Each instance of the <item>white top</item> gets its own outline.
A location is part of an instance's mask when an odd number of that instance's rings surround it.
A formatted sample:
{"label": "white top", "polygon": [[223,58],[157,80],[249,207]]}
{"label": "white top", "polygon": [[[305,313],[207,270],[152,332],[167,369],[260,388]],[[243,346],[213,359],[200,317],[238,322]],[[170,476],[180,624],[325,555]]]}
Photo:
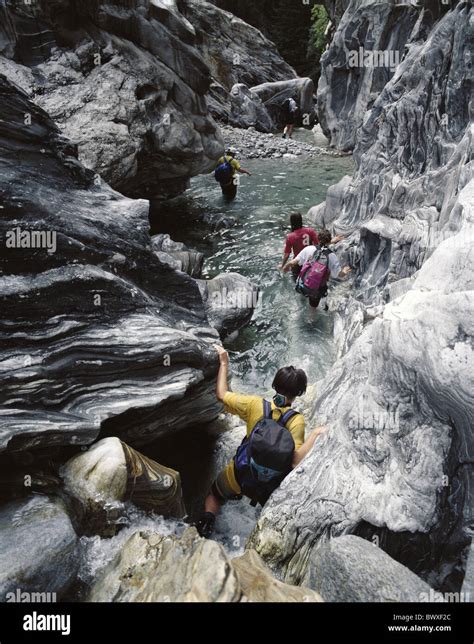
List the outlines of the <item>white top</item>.
{"label": "white top", "polygon": [[[328,256],[328,265],[330,272],[332,278],[337,278],[342,270],[341,266],[336,254],[332,251]],[[314,245],[311,245],[302,250],[297,257],[298,264],[301,266],[307,261],[311,259],[317,249]]]}

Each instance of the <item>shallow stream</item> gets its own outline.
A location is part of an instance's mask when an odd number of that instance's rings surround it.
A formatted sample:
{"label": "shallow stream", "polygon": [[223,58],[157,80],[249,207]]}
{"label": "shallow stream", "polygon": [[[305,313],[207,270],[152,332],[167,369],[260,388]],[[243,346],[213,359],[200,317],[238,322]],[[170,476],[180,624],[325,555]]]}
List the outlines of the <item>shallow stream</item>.
{"label": "shallow stream", "polygon": [[[194,178],[189,189],[181,196],[165,204],[155,205],[151,212],[152,234],[167,233],[173,239],[205,254],[204,278],[211,278],[223,272],[237,272],[251,279],[261,290],[260,301],[250,324],[235,337],[225,342],[230,355],[233,374],[232,389],[265,395],[271,387],[274,372],[280,367],[289,364],[306,369],[310,383],[319,380],[334,362],[334,347],[331,315],[318,309],[317,315],[311,315],[306,301],[295,293],[292,277],[277,270],[282,258],[285,237],[289,231],[289,215],[298,210],[304,215],[310,207],[323,201],[328,187],[354,171],[351,157],[322,156],[311,159],[299,157],[248,161],[243,163],[253,176],[242,176],[238,197],[233,203],[226,203],[212,174]],[[207,485],[206,474],[210,469],[213,457],[214,438],[195,428],[193,432],[165,440],[147,449],[147,455],[181,472],[184,494],[188,509],[199,504]],[[131,507],[122,521],[127,526],[113,539],[83,538],[81,577],[86,584],[93,579],[132,533],[141,529],[152,529],[164,534],[179,534],[186,526],[181,522],[150,517]],[[222,543],[231,556],[241,554],[260,511],[243,500],[226,504],[216,526],[214,538]],[[296,137],[309,142],[310,133],[296,132]],[[215,225],[224,219],[226,226]]]}

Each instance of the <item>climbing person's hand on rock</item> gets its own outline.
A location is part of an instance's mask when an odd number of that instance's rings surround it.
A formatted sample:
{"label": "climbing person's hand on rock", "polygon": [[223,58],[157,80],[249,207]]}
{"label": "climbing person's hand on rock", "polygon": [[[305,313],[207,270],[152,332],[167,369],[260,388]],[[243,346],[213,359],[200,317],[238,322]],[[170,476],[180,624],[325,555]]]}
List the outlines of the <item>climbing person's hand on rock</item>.
{"label": "climbing person's hand on rock", "polygon": [[229,359],[228,352],[220,345],[215,344],[214,347],[218,353],[219,359],[221,363],[228,363]]}
{"label": "climbing person's hand on rock", "polygon": [[340,277],[346,277],[351,271],[352,273],[352,269],[350,266],[346,266],[341,270]]}
{"label": "climbing person's hand on rock", "polygon": [[314,434],[317,436],[318,436],[327,432],[328,431],[328,427],[326,426],[320,426],[314,430]]}

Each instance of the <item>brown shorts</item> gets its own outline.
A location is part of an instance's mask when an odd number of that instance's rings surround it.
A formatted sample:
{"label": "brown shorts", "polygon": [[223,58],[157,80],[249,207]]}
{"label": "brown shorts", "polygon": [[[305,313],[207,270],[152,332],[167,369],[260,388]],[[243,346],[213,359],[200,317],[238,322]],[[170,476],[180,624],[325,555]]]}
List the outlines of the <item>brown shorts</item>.
{"label": "brown shorts", "polygon": [[223,502],[230,500],[236,500],[242,498],[240,487],[235,479],[234,464],[232,460],[223,471],[222,470],[212,485],[212,493]]}

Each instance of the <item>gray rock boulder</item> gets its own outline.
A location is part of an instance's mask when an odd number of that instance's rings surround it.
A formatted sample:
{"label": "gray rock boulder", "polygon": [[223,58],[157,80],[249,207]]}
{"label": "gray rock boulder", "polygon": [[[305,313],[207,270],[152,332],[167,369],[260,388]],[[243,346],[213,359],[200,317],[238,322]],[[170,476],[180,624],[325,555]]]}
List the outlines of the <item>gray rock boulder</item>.
{"label": "gray rock boulder", "polygon": [[[42,496],[32,496],[26,500],[11,502],[0,509],[0,601],[19,601],[12,598],[10,594],[16,595],[18,591],[33,593],[39,598],[35,601],[48,601],[44,594],[54,593],[58,601],[74,580],[78,567],[78,539],[62,501]],[[50,595],[49,601],[54,601],[54,595]]]}
{"label": "gray rock boulder", "polygon": [[186,273],[192,277],[197,278],[201,277],[204,260],[204,254],[187,248],[184,243],[175,242],[171,240],[169,235],[164,234],[160,234],[152,237],[151,241],[152,247],[161,261],[175,269]]}
{"label": "gray rock boulder", "polygon": [[230,92],[230,101],[231,109],[229,121],[233,126],[244,128],[252,127],[263,132],[270,132],[274,130],[275,126],[274,122],[261,100],[259,96],[245,85],[241,83],[233,86]]}
{"label": "gray rock boulder", "polygon": [[294,586],[284,583],[274,578],[257,553],[253,550],[247,550],[243,556],[232,559],[231,566],[237,577],[244,596],[251,602],[259,602],[292,603],[296,602],[317,603],[324,601],[318,593],[308,587]]}
{"label": "gray rock boulder", "polygon": [[81,161],[100,175],[117,190],[134,197],[177,194],[185,188],[190,177],[211,170],[222,151],[223,144],[216,125],[207,112],[206,96],[211,80],[209,69],[195,46],[194,28],[181,14],[176,3],[134,1],[129,3],[59,0],[54,3],[19,4],[10,0],[2,0],[1,6],[6,23],[1,42],[0,70],[16,82],[21,82],[24,69],[31,70],[29,82],[22,85],[34,101],[46,110],[60,126],[63,132],[77,143]]}
{"label": "gray rock boulder", "polygon": [[241,593],[237,579],[231,568],[230,563],[222,547],[212,540],[201,539],[194,528],[189,528],[180,539],[173,536],[165,537],[156,533],[146,532],[135,532],[95,582],[86,601],[93,602],[234,602],[240,600]]}
{"label": "gray rock boulder", "polygon": [[197,280],[210,323],[219,333],[222,339],[243,327],[249,322],[258,303],[259,291],[248,279],[236,273],[224,273],[208,281]]}
{"label": "gray rock boulder", "polygon": [[[353,535],[346,535],[322,542],[312,553],[308,573],[307,583],[310,587],[318,590],[326,602],[415,602],[428,601],[428,597],[437,595],[428,585],[407,568],[391,558],[383,550],[372,543]],[[438,601],[444,601],[439,593]]]}
{"label": "gray rock boulder", "polygon": [[186,513],[182,496],[182,490],[179,472],[159,464],[133,449],[118,439],[111,437],[100,441],[84,452],[79,453],[64,464],[60,470],[66,492],[80,503],[82,512],[82,523],[87,533],[115,534],[117,516],[120,515],[120,505],[126,501],[130,501],[140,508],[154,512],[165,517],[183,518]]}
{"label": "gray rock boulder", "polygon": [[[127,199],[99,181],[78,162],[74,146],[62,136],[45,112],[29,100],[26,95],[0,75],[2,123],[0,134],[2,216],[0,234],[4,244],[0,258],[1,307],[2,311],[0,389],[1,411],[0,450],[52,445],[89,444],[103,431],[105,435],[116,435],[132,445],[154,441],[157,436],[188,424],[210,421],[221,411],[215,400],[213,380],[218,362],[211,346],[218,334],[209,326],[199,289],[192,278],[161,263],[150,247],[148,201]],[[31,117],[31,126],[24,125],[25,113]]]}
{"label": "gray rock boulder", "polygon": [[105,569],[93,585],[87,598],[89,602],[204,602],[234,603],[241,602],[322,602],[318,593],[308,588],[290,586],[274,579],[255,552],[248,552],[238,559],[230,560],[222,547],[214,541],[200,538],[194,528],[189,528],[179,537],[162,535],[150,532],[136,532],[130,537],[116,556]]}

